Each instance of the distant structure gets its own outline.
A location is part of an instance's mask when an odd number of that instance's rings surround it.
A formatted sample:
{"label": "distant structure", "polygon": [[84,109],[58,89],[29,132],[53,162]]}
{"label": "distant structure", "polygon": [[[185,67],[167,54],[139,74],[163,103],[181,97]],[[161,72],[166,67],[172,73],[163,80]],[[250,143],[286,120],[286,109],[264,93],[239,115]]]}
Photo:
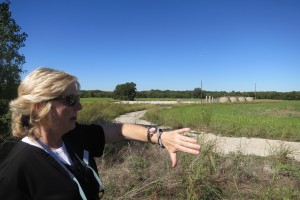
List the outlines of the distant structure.
{"label": "distant structure", "polygon": [[206,98],[205,102],[208,103],[213,103],[214,101],[214,97],[210,96],[206,96]]}
{"label": "distant structure", "polygon": [[229,97],[223,96],[225,97],[220,97],[219,99],[219,103],[235,102],[252,102],[254,101],[254,97]]}

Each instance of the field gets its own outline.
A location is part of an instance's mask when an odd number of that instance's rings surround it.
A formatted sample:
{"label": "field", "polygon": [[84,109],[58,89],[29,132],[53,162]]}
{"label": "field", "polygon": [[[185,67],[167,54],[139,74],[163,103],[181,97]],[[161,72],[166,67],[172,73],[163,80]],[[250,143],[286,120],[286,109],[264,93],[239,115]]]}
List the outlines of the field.
{"label": "field", "polygon": [[300,101],[274,101],[264,102],[249,103],[223,104],[218,104],[190,105],[173,107],[172,109],[162,109],[158,113],[157,110],[153,110],[147,113],[146,118],[147,119],[152,122],[169,126],[176,128],[185,127],[190,127],[195,130],[209,132],[229,136],[233,136],[256,137],[274,139],[280,139],[292,141],[300,141]]}
{"label": "field", "polygon": [[[269,157],[245,156],[238,153],[226,155],[213,153],[214,145],[199,138],[199,142],[202,146],[201,154],[197,156],[191,156],[182,153],[178,153],[179,161],[178,167],[173,170],[170,166],[170,159],[167,152],[159,148],[159,146],[136,142],[125,141],[114,145],[107,145],[103,156],[97,160],[100,176],[106,187],[105,199],[300,199],[300,164],[286,156],[290,149],[275,149]],[[90,103],[82,101],[84,108],[79,115],[79,121],[83,123],[112,123],[113,119],[123,113],[145,109],[149,110],[146,118],[151,121],[176,128],[188,126],[195,130],[213,132],[218,134],[227,135],[285,139],[293,141],[299,141],[299,123],[300,101],[261,102],[250,104],[220,104],[186,105],[142,105],[124,105],[105,102],[96,102]]]}

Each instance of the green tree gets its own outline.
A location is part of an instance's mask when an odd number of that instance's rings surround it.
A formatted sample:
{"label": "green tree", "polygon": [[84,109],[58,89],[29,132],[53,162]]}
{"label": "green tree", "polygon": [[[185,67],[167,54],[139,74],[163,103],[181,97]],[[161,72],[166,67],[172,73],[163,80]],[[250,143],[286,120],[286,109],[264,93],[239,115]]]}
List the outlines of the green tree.
{"label": "green tree", "polygon": [[192,97],[195,98],[203,98],[204,94],[202,90],[200,89],[202,88],[195,88],[192,93]]}
{"label": "green tree", "polygon": [[0,4],[0,95],[0,99],[11,99],[15,97],[17,93],[17,88],[20,82],[20,75],[23,71],[21,66],[25,63],[25,59],[24,55],[20,54],[19,51],[20,48],[25,46],[24,41],[26,40],[27,34],[21,31],[21,27],[16,24],[15,20],[11,17],[11,13],[9,9],[9,2],[5,2]]}
{"label": "green tree", "polygon": [[8,112],[8,102],[12,99],[16,97],[17,93],[17,88],[20,83],[22,70],[22,66],[25,62],[25,56],[19,53],[19,49],[25,46],[24,41],[26,40],[27,34],[23,32],[21,32],[21,28],[16,24],[15,20],[11,17],[11,13],[9,9],[9,1],[0,3],[0,144],[2,147],[2,140],[6,140],[6,137],[8,133],[10,121],[10,116]]}
{"label": "green tree", "polygon": [[136,84],[132,82],[128,82],[124,84],[118,84],[113,92],[113,97],[114,99],[123,100],[128,100],[133,101],[136,95]]}

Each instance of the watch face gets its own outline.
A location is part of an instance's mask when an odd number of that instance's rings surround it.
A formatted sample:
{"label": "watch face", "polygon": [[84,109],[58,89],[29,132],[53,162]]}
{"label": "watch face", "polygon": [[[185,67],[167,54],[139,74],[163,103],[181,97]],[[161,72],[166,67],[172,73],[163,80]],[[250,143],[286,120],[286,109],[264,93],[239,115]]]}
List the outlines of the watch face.
{"label": "watch face", "polygon": [[149,128],[149,133],[151,134],[155,134],[157,132],[157,128],[156,127],[153,127]]}

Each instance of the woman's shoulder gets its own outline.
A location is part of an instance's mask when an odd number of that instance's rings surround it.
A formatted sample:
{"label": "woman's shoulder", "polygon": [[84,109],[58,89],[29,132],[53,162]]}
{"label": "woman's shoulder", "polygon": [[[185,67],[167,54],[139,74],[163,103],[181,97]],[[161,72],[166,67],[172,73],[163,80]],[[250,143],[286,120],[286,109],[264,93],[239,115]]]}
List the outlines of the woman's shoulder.
{"label": "woman's shoulder", "polygon": [[33,163],[30,163],[30,158],[33,154],[35,150],[36,147],[21,141],[15,144],[15,145],[10,151],[3,161],[1,162],[0,167],[0,174],[3,173],[4,173],[8,170],[10,171],[16,169],[14,170],[19,170],[17,169],[18,167],[20,168],[24,166],[25,165],[30,165]]}
{"label": "woman's shoulder", "polygon": [[75,129],[72,130],[75,131],[80,131],[84,130],[91,131],[100,131],[102,130],[102,126],[101,125],[93,124],[84,124],[76,123]]}
{"label": "woman's shoulder", "polygon": [[63,137],[64,140],[71,144],[72,147],[78,152],[82,151],[83,149],[88,150],[94,155],[96,156],[98,155],[102,155],[103,150],[105,143],[104,131],[101,125],[97,125],[91,124],[93,125],[87,125],[79,124],[77,123],[75,128],[71,131],[65,134]]}
{"label": "woman's shoulder", "polygon": [[72,138],[73,140],[76,139],[82,139],[84,137],[91,137],[93,135],[99,135],[104,134],[104,133],[103,129],[101,125],[97,125],[93,124],[88,125],[76,123],[76,124],[75,128],[67,133],[62,137],[67,138]]}
{"label": "woman's shoulder", "polygon": [[25,157],[23,156],[31,151],[30,146],[32,145],[29,145],[29,144],[22,141],[20,141],[16,143],[12,149],[11,149],[6,158],[7,159],[12,158],[10,159],[15,159],[17,157]]}

